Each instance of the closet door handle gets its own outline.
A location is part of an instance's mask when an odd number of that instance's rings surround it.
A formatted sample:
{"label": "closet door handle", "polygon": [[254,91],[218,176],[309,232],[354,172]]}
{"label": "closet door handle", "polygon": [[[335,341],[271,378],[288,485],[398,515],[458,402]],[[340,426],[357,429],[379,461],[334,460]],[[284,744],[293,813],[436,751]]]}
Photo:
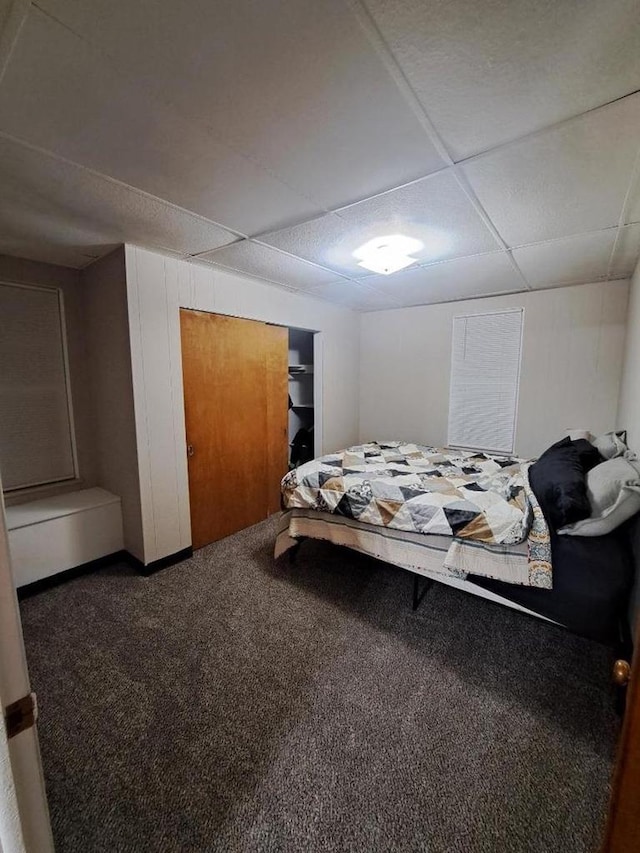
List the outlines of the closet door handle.
{"label": "closet door handle", "polygon": [[193,445],[189,444],[187,446],[187,456],[189,457],[193,457],[194,453],[194,450]]}

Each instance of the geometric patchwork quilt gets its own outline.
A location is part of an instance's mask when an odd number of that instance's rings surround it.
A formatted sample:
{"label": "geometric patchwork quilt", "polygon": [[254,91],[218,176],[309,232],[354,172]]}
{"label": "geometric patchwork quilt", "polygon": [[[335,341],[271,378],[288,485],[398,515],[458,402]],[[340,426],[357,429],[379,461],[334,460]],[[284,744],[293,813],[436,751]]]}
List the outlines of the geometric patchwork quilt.
{"label": "geometric patchwork quilt", "polygon": [[534,516],[527,496],[526,460],[477,452],[451,450],[390,441],[359,445],[315,459],[292,470],[283,478],[281,486],[283,507],[312,509],[398,530],[476,540],[489,544],[517,544],[527,538]]}

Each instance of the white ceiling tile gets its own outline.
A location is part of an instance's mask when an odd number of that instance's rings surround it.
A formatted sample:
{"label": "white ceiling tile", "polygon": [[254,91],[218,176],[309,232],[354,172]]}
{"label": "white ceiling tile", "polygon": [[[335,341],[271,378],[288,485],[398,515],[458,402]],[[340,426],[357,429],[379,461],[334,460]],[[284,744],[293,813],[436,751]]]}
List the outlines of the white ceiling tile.
{"label": "white ceiling tile", "polygon": [[387,233],[400,233],[417,238],[424,243],[424,249],[415,253],[420,262],[429,262],[495,250],[498,246],[494,237],[459,184],[451,170],[446,170],[409,185],[340,210],[337,214],[354,228],[375,236]]}
{"label": "white ceiling tile", "polygon": [[187,117],[211,128],[216,137],[248,155],[325,208],[353,201],[439,169],[444,162],[390,75],[383,60],[368,39],[347,4],[326,0],[285,0],[257,3],[252,0],[222,0],[209,4],[196,0],[162,4],[162,13],[154,0],[92,0],[90,7],[70,0],[48,0],[45,7],[116,61],[134,79],[144,80]]}
{"label": "white ceiling tile", "polygon": [[629,197],[625,206],[624,224],[631,224],[640,222],[640,158],[636,165],[636,169],[634,177],[630,186]]}
{"label": "white ceiling tile", "polygon": [[[105,248],[127,241],[149,247],[173,251],[184,254],[201,252],[234,240],[234,235],[198,217],[88,171],[0,137],[0,220],[3,224],[3,251],[40,260],[47,260],[43,253],[50,253],[51,263],[62,263],[61,257],[83,257],[85,262],[104,253]],[[34,246],[26,256],[24,246]]]}
{"label": "white ceiling tile", "polygon": [[640,223],[629,225],[620,229],[610,271],[611,276],[624,276],[633,274],[638,262],[640,255]]}
{"label": "white ceiling tile", "polygon": [[635,95],[540,134],[470,161],[462,167],[473,189],[501,235],[510,247],[609,227],[617,225],[631,176],[640,138],[640,95]]}
{"label": "white ceiling tile", "polygon": [[605,231],[578,235],[558,240],[513,249],[512,254],[520,269],[531,286],[536,287],[544,287],[561,284],[594,281],[607,275],[609,260],[616,236],[617,228],[612,228]]}
{"label": "white ceiling tile", "polygon": [[246,158],[219,143],[202,127],[185,119],[177,110],[151,96],[144,80],[131,79],[122,69],[98,56],[90,45],[33,7],[0,86],[0,130],[141,189],[245,234],[276,227],[316,214],[322,209]]}
{"label": "white ceiling tile", "polygon": [[343,274],[361,276],[368,274],[353,256],[353,252],[366,242],[376,237],[398,234],[416,238],[424,243],[424,248],[414,254],[419,261],[432,261],[496,250],[497,242],[458,183],[451,170],[446,170],[404,187],[342,209],[336,214],[325,216],[310,222],[260,237],[266,242],[326,266]]}
{"label": "white ceiling tile", "polygon": [[640,35],[637,0],[567,0],[539,3],[523,0],[450,0],[444,2],[364,0],[412,87],[457,160],[606,103],[636,90],[640,76]]}
{"label": "white ceiling tile", "polygon": [[259,244],[245,240],[213,252],[200,255],[198,260],[203,260],[231,269],[284,285],[305,290],[336,280],[336,274],[307,263],[299,259]]}
{"label": "white ceiling tile", "polygon": [[288,228],[266,234],[260,235],[260,241],[276,247],[295,255],[333,270],[349,274],[353,267],[349,260],[351,253],[360,243],[354,243],[354,238],[349,232],[344,220],[335,214],[326,214],[325,216]]}
{"label": "white ceiling tile", "polygon": [[497,293],[521,290],[526,289],[523,280],[515,270],[506,253],[498,252],[473,257],[461,258],[424,267],[416,267],[388,276],[376,276],[366,280],[368,285],[387,294],[404,306],[445,302]]}
{"label": "white ceiling tile", "polygon": [[398,303],[393,297],[375,290],[362,283],[357,283],[353,281],[346,280],[341,282],[324,285],[313,290],[310,295],[341,305],[349,307],[357,311],[381,310],[398,307]]}
{"label": "white ceiling tile", "polygon": [[115,249],[118,244],[83,245],[67,246],[47,239],[47,235],[39,235],[35,236],[30,228],[25,226],[22,222],[7,218],[0,209],[0,255],[5,254],[17,258],[23,258],[33,261],[65,267],[80,269]]}

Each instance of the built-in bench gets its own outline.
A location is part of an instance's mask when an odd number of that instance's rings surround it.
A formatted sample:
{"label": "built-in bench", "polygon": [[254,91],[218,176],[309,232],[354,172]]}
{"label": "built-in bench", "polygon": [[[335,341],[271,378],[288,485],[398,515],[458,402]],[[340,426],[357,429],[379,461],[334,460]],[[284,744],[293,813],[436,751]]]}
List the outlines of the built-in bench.
{"label": "built-in bench", "polygon": [[89,488],[6,508],[8,534],[15,585],[20,587],[121,551],[123,544],[121,501],[119,497],[101,488]]}

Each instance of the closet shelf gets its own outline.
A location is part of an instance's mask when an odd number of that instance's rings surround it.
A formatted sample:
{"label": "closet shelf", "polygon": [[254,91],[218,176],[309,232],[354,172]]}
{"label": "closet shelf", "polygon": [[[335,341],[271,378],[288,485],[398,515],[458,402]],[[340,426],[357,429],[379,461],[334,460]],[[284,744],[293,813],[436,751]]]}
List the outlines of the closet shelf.
{"label": "closet shelf", "polygon": [[289,365],[288,370],[289,374],[292,376],[304,375],[313,374],[314,370],[312,364],[300,364],[298,365]]}
{"label": "closet shelf", "polygon": [[293,409],[313,409],[315,405],[311,404],[295,404],[295,403],[290,407]]}

